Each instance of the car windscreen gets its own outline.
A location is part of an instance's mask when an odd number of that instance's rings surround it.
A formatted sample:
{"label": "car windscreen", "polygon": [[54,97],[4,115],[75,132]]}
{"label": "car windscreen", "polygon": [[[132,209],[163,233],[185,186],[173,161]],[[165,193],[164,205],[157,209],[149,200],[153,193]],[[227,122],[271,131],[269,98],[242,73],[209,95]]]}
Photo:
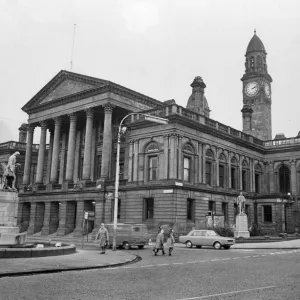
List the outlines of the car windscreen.
{"label": "car windscreen", "polygon": [[207,236],[218,236],[218,234],[214,231],[207,231]]}

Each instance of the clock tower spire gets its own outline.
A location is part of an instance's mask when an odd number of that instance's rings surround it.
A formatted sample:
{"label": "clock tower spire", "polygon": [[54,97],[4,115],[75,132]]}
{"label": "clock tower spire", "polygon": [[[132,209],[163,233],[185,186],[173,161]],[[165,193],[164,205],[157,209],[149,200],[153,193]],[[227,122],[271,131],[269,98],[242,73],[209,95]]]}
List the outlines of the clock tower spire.
{"label": "clock tower spire", "polygon": [[245,64],[245,72],[241,80],[243,83],[243,109],[241,110],[243,118],[243,132],[249,134],[262,140],[272,140],[271,107],[271,85],[272,79],[268,72],[266,60],[267,53],[263,44],[259,37],[256,34],[256,30],[254,30],[254,34],[248,45],[247,50],[245,55],[246,59]]}

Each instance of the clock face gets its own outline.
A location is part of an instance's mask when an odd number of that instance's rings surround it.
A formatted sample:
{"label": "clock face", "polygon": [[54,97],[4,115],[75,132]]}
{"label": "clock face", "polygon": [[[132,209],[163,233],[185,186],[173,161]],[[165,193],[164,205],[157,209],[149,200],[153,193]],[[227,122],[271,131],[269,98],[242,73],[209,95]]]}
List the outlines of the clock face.
{"label": "clock face", "polygon": [[270,86],[266,81],[264,84],[264,90],[265,94],[269,99],[271,97],[271,93]]}
{"label": "clock face", "polygon": [[258,93],[259,89],[259,84],[257,82],[253,81],[254,82],[250,82],[246,85],[245,90],[246,95],[251,97],[256,95]]}

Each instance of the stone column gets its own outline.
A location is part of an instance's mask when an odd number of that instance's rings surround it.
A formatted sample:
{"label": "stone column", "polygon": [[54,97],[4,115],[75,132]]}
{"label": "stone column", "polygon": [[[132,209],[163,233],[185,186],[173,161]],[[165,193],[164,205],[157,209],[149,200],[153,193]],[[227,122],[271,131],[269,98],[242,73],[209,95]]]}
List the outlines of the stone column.
{"label": "stone column", "polygon": [[274,177],[274,163],[275,162],[271,161],[269,163],[269,168],[270,184],[270,193],[275,193]]}
{"label": "stone column", "polygon": [[95,206],[95,218],[94,229],[92,233],[92,237],[94,237],[100,227],[100,226],[103,221],[104,215],[103,216],[104,210],[103,211],[104,205],[104,193],[100,193],[100,199],[96,201]]}
{"label": "stone column", "polygon": [[81,237],[82,235],[82,227],[84,215],[84,201],[82,200],[78,200],[76,206],[77,204],[76,215],[76,228],[75,228],[73,236],[76,237]]}
{"label": "stone column", "polygon": [[31,235],[35,233],[34,231],[35,227],[36,217],[36,211],[37,203],[33,202],[32,201],[30,208],[30,217],[29,226],[27,230],[28,235]]}
{"label": "stone column", "polygon": [[59,177],[59,184],[62,184],[64,179],[64,173],[65,163],[66,151],[67,137],[67,133],[63,131],[61,144],[60,159]]}
{"label": "stone column", "polygon": [[75,151],[74,166],[73,176],[73,180],[75,183],[78,179],[79,168],[80,150],[80,141],[81,131],[79,130],[77,130],[76,139]]}
{"label": "stone column", "polygon": [[95,161],[96,145],[96,128],[93,128],[92,135],[92,139],[91,156],[91,175],[90,177],[93,182],[95,179]]}
{"label": "stone column", "polygon": [[296,160],[292,159],[294,160],[290,160],[291,174],[291,193],[293,197],[297,196],[297,192],[296,175]]}
{"label": "stone column", "polygon": [[203,148],[201,143],[198,143],[198,154],[199,158],[198,163],[198,182],[201,183],[203,182],[202,178],[203,178],[202,174],[203,164],[203,153],[202,148]]}
{"label": "stone column", "polygon": [[135,141],[131,140],[129,142],[129,154],[128,171],[128,182],[131,182],[133,179],[133,167],[132,169],[133,162],[133,148],[134,142]]}
{"label": "stone column", "polygon": [[84,154],[83,169],[83,180],[90,180],[91,174],[91,157],[92,141],[93,125],[93,121],[94,111],[91,109],[87,109],[85,110],[86,114],[86,123],[85,142]]}
{"label": "stone column", "polygon": [[169,143],[169,139],[168,135],[164,135],[164,163],[163,165],[164,171],[163,175],[164,173],[163,179],[168,179],[168,170],[169,166],[168,161]]}
{"label": "stone column", "polygon": [[52,160],[51,169],[50,182],[52,183],[56,183],[58,180],[58,169],[59,157],[60,143],[61,127],[62,121],[61,117],[57,117],[54,119],[55,125],[54,136],[53,147]]}
{"label": "stone column", "polygon": [[37,184],[41,184],[43,183],[44,167],[45,154],[46,142],[47,127],[47,123],[46,121],[42,121],[41,123],[40,121],[41,127],[40,142],[39,146],[38,157],[37,167],[36,182]]}
{"label": "stone column", "polygon": [[47,185],[50,181],[51,166],[52,158],[53,145],[54,133],[52,129],[50,130],[49,128],[50,137],[48,153],[47,160],[47,164],[46,179],[46,183]]}
{"label": "stone column", "polygon": [[232,153],[228,152],[228,166],[227,164],[228,168],[228,170],[227,177],[228,175],[228,180],[227,185],[228,183],[227,187],[229,188],[232,188],[231,177],[231,157],[232,159],[231,154]]}
{"label": "stone column", "polygon": [[41,231],[41,235],[49,235],[50,225],[50,216],[51,202],[49,201],[50,202],[45,202],[45,206],[44,219],[43,227]]}
{"label": "stone column", "polygon": [[244,157],[240,156],[239,165],[239,173],[238,171],[239,175],[239,189],[242,190],[243,190],[242,181],[242,164],[243,158]]}
{"label": "stone column", "polygon": [[109,177],[110,171],[111,158],[112,146],[112,114],[114,107],[114,106],[109,103],[108,103],[104,105],[104,111],[105,115],[104,120],[103,143],[102,150],[101,174],[101,178],[104,179]]}
{"label": "stone column", "polygon": [[204,144],[202,146],[202,167],[203,165],[202,172],[203,176],[202,177],[202,181],[205,185],[206,183],[206,152],[207,150]]}
{"label": "stone column", "polygon": [[170,160],[169,165],[170,163],[170,174],[169,178],[172,179],[176,179],[177,175],[177,166],[176,151],[175,146],[176,148],[176,141],[177,135],[173,133],[173,134],[170,135]]}
{"label": "stone column", "polygon": [[25,162],[23,179],[23,183],[24,185],[28,185],[30,182],[30,175],[32,156],[32,152],[33,136],[35,127],[33,125],[29,124],[27,128],[27,142],[26,149]]}
{"label": "stone column", "polygon": [[[178,136],[178,148],[176,146],[176,150],[174,150],[178,153],[178,179],[181,180],[182,180],[183,175],[182,164],[182,136]],[[191,182],[194,182],[194,178],[193,174],[194,166],[192,165],[190,167],[190,178]],[[190,160],[191,162],[192,163],[192,160]],[[176,160],[177,163],[177,158]],[[175,156],[177,157],[177,155]],[[178,152],[177,150],[178,149]]]}
{"label": "stone column", "polygon": [[76,134],[76,127],[77,115],[73,113],[71,114],[69,114],[70,122],[69,132],[68,145],[67,159],[66,168],[66,181],[71,182],[72,182],[73,178],[74,164],[75,154]]}

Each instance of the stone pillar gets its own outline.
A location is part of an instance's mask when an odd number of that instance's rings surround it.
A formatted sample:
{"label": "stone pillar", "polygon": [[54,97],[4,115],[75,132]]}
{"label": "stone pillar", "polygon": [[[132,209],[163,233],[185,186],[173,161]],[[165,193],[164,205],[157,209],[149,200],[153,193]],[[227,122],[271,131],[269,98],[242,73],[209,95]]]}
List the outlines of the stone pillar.
{"label": "stone pillar", "polygon": [[44,219],[43,227],[41,231],[41,235],[49,235],[50,225],[50,216],[51,202],[45,202],[45,206]]}
{"label": "stone pillar", "polygon": [[32,201],[30,208],[30,217],[29,226],[27,230],[28,235],[31,235],[35,233],[34,231],[35,227],[36,215],[36,211],[37,203],[33,202]]}
{"label": "stone pillar", "polygon": [[293,197],[296,197],[297,196],[297,192],[296,175],[296,160],[292,159],[294,160],[290,160],[291,174],[291,193]]}
{"label": "stone pillar", "polygon": [[105,115],[104,120],[103,143],[102,150],[101,174],[101,178],[104,179],[109,177],[110,171],[111,160],[112,146],[112,114],[114,107],[114,106],[109,103],[108,103],[104,105],[104,111]]}
{"label": "stone pillar", "polygon": [[33,136],[35,127],[34,126],[30,124],[27,128],[27,142],[26,149],[25,162],[23,179],[23,183],[24,185],[28,185],[30,182],[30,175],[32,156],[32,152]]}
{"label": "stone pillar", "polygon": [[164,161],[163,166],[164,170],[163,175],[164,173],[163,179],[168,179],[168,166],[169,168],[168,160],[169,144],[169,139],[168,135],[164,135]]}
{"label": "stone pillar", "polygon": [[60,202],[59,211],[59,226],[57,232],[57,236],[64,236],[66,233],[66,219],[67,207],[67,203],[66,201],[62,201]]}
{"label": "stone pillar", "polygon": [[203,173],[202,180],[202,181],[205,185],[206,183],[206,152],[207,150],[204,144],[202,146],[202,167],[203,165],[202,172],[203,170],[202,175]]}
{"label": "stone pillar", "polygon": [[92,139],[91,156],[91,175],[90,177],[93,182],[95,179],[95,161],[96,145],[96,128],[93,128],[92,135]]}
{"label": "stone pillar", "polygon": [[228,168],[228,174],[227,172],[228,176],[227,174],[228,178],[228,182],[227,184],[228,188],[232,188],[231,177],[231,157],[232,159],[231,154],[232,153],[228,152],[228,166],[227,164]]}
{"label": "stone pillar", "polygon": [[72,113],[73,114],[69,114],[70,122],[69,132],[68,145],[67,159],[66,168],[66,181],[71,182],[72,182],[73,178],[74,165],[75,155],[76,135],[76,127],[77,115]]}
{"label": "stone pillar", "polygon": [[76,212],[76,227],[74,231],[73,237],[81,237],[82,235],[82,228],[84,216],[84,201],[82,200],[78,200],[76,203],[77,207]]}
{"label": "stone pillar", "polygon": [[42,121],[41,123],[40,121],[41,127],[40,142],[39,146],[38,157],[37,167],[36,182],[37,184],[41,184],[43,183],[44,171],[45,150],[46,146],[46,141],[47,127],[47,123],[46,121]]}
{"label": "stone pillar", "polygon": [[[178,161],[178,179],[181,180],[182,180],[183,173],[182,162],[182,136],[178,136],[178,146],[175,151],[178,153],[175,154],[178,154],[178,160],[176,158],[176,162]],[[191,182],[194,182],[194,178],[193,173],[194,169],[195,169],[193,165],[191,165],[190,168],[190,178]],[[191,162],[192,164],[192,159]],[[178,151],[177,150],[178,148]],[[176,156],[177,158],[177,155]]]}
{"label": "stone pillar", "polygon": [[177,175],[177,170],[176,145],[176,141],[177,135],[173,133],[173,134],[170,135],[170,163],[169,161],[170,167],[170,174],[169,178],[172,179],[176,179]]}
{"label": "stone pillar", "polygon": [[275,162],[271,161],[269,163],[269,168],[270,184],[270,193],[275,193],[274,175],[274,163]]}
{"label": "stone pillar", "polygon": [[104,221],[104,209],[103,211],[104,205],[104,193],[101,193],[99,201],[98,198],[95,204],[95,219],[94,228],[92,233],[92,237],[94,237],[100,227],[101,223],[105,222]]}
{"label": "stone pillar", "polygon": [[49,129],[50,136],[49,145],[47,160],[47,164],[46,179],[46,183],[47,185],[50,181],[51,166],[52,158],[53,144],[54,134],[53,130],[51,130]]}
{"label": "stone pillar", "polygon": [[59,184],[62,184],[64,179],[64,173],[65,163],[66,151],[67,137],[67,133],[63,131],[61,144],[60,159],[59,177]]}
{"label": "stone pillar", "polygon": [[60,143],[61,127],[62,121],[61,117],[57,117],[54,119],[55,125],[54,137],[53,146],[52,160],[51,169],[50,182],[52,183],[56,183],[58,180],[58,169],[59,157]]}
{"label": "stone pillar", "polygon": [[243,190],[242,181],[242,164],[243,158],[244,157],[240,156],[239,165],[239,173],[238,171],[239,175],[239,189],[242,190]]}
{"label": "stone pillar", "polygon": [[138,166],[139,150],[139,140],[135,140],[134,143],[134,150],[133,167],[133,181],[136,182],[138,181]]}
{"label": "stone pillar", "polygon": [[133,167],[132,169],[133,163],[133,150],[134,142],[135,141],[131,140],[129,142],[129,154],[128,171],[128,182],[131,182],[133,179]]}
{"label": "stone pillar", "polygon": [[198,154],[199,158],[198,163],[198,177],[199,183],[202,183],[203,181],[202,171],[203,167],[202,168],[203,164],[203,152],[202,150],[203,148],[201,143],[198,143]]}
{"label": "stone pillar", "polygon": [[74,166],[73,176],[73,180],[75,183],[78,179],[79,168],[80,150],[80,141],[81,131],[79,130],[77,130],[76,139],[75,151]]}
{"label": "stone pillar", "polygon": [[93,121],[94,111],[91,109],[87,109],[85,110],[86,114],[86,123],[85,142],[84,154],[83,169],[83,180],[90,180],[91,176],[91,157],[92,141],[93,125]]}

